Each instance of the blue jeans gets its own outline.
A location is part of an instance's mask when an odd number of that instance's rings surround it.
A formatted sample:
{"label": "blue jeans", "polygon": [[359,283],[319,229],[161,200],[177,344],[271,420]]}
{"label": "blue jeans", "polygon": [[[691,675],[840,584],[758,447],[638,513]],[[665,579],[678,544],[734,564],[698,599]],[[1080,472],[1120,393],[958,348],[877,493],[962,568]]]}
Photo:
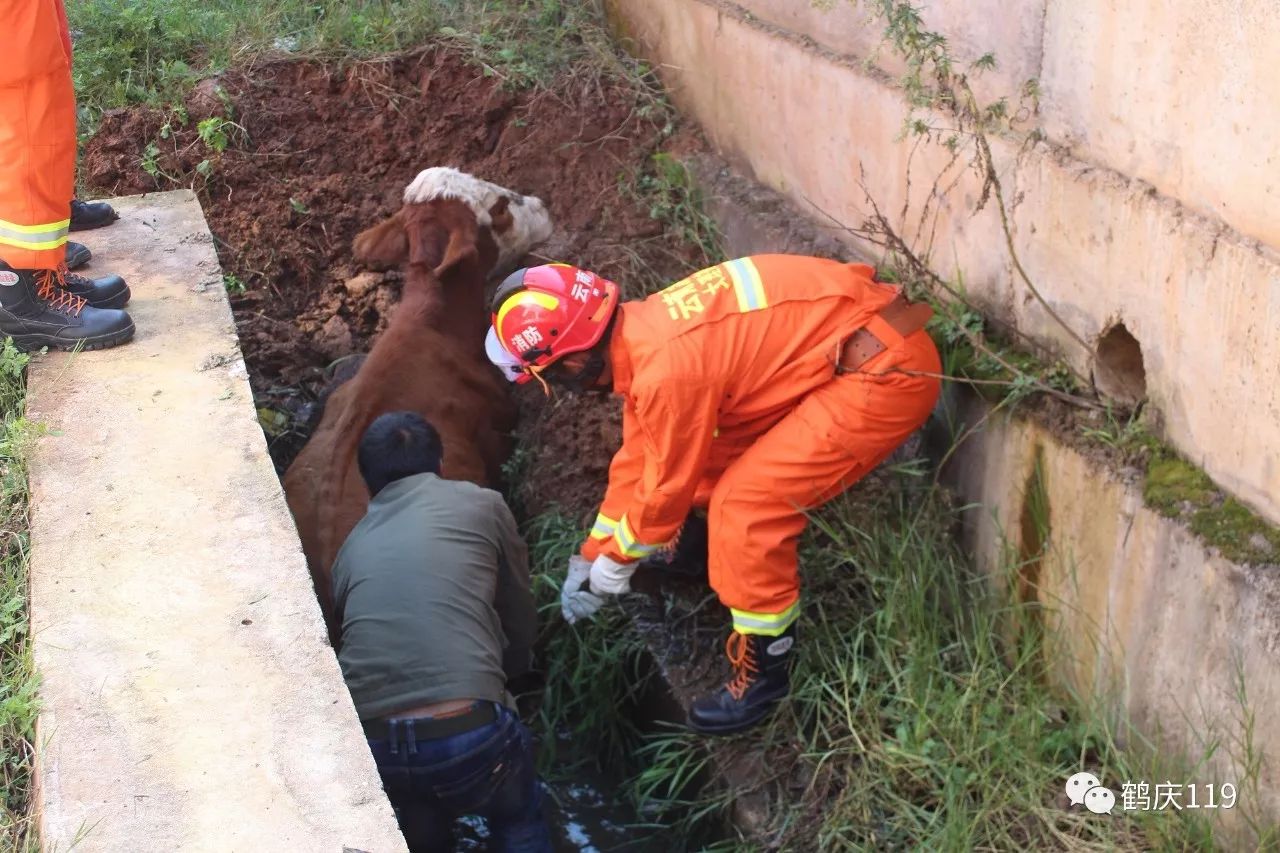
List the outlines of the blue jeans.
{"label": "blue jeans", "polygon": [[489,849],[514,853],[551,853],[550,834],[543,806],[543,794],[535,769],[531,733],[511,710],[496,702],[496,721],[453,736],[425,740],[412,738],[404,724],[396,722],[395,744],[382,738],[368,740],[386,791],[411,851],[445,851],[453,849],[453,823],[458,817],[475,814],[484,818],[490,833]]}

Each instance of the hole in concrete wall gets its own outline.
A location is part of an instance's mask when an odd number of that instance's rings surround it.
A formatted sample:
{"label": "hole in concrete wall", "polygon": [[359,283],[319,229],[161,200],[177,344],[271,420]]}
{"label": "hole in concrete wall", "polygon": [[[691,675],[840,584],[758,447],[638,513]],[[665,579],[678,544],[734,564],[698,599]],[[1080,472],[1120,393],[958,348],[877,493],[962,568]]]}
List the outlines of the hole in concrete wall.
{"label": "hole in concrete wall", "polygon": [[1107,329],[1099,338],[1096,352],[1095,381],[1098,391],[1119,404],[1132,407],[1137,405],[1146,398],[1146,379],[1143,355],[1140,344],[1123,323],[1116,323]]}

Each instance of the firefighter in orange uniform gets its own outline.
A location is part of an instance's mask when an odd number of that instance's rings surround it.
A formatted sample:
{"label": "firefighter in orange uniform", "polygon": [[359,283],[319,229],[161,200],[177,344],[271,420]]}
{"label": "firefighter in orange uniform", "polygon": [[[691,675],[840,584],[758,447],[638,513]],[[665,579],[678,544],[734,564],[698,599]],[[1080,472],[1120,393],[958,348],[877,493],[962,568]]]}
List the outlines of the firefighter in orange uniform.
{"label": "firefighter in orange uniform", "polygon": [[489,357],[519,383],[536,379],[576,389],[611,391],[624,400],[623,444],[611,463],[607,490],[595,524],[571,566],[561,600],[568,620],[592,616],[606,596],[626,592],[636,563],[669,544],[694,506],[708,509],[710,585],[732,613],[733,631],[726,645],[735,675],[714,695],[695,701],[688,714],[691,727],[711,735],[739,731],[760,722],[789,690],[789,668],[801,606],[796,546],[809,511],[841,493],[875,467],[927,419],[939,393],[940,356],[924,328],[931,309],[905,301],[898,289],[875,281],[872,267],[811,257],[765,254],[735,260],[697,272],[644,300],[619,304],[618,286],[582,269],[556,264],[518,270],[495,293]]}
{"label": "firefighter in orange uniform", "polygon": [[[67,274],[67,233],[77,225],[88,228],[107,223],[115,214],[105,205],[72,204],[76,150],[76,115],[71,73],[71,44],[61,0],[3,0],[0,4],[0,31],[5,37],[4,59],[0,64],[0,337],[11,337],[18,348],[99,349],[124,343],[134,335],[134,323],[122,308],[130,296],[126,283],[119,276],[91,279]],[[105,210],[111,217],[98,216]]]}

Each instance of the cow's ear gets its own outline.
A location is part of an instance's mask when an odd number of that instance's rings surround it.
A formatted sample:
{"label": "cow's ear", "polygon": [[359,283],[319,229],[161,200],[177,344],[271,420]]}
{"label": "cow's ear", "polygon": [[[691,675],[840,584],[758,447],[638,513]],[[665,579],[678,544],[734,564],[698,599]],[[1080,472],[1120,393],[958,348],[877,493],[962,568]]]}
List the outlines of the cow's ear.
{"label": "cow's ear", "polygon": [[469,229],[465,227],[454,228],[450,231],[448,241],[442,257],[433,272],[437,279],[442,279],[447,272],[454,267],[466,261],[477,257],[478,251],[476,243],[477,235],[474,225]]}
{"label": "cow's ear", "polygon": [[478,229],[473,216],[469,214],[462,216],[450,216],[446,221],[436,218],[412,218],[409,257],[410,264],[419,264],[430,268],[437,279],[442,279],[450,269],[477,256]]}
{"label": "cow's ear", "polygon": [[496,234],[504,234],[511,229],[514,224],[514,218],[510,210],[510,199],[505,195],[499,197],[497,201],[488,211],[491,221],[491,231]]}
{"label": "cow's ear", "polygon": [[409,245],[402,212],[398,212],[388,219],[359,233],[354,242],[354,254],[357,259],[371,266],[384,268],[397,266],[408,258]]}

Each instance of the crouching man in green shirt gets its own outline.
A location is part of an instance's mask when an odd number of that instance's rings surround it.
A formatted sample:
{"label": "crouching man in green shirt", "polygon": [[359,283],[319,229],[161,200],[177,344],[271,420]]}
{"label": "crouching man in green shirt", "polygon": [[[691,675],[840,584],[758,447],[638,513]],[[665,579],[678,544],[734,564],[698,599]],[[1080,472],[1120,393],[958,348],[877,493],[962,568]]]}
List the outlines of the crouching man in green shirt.
{"label": "crouching man in green shirt", "polygon": [[334,597],[341,626],[339,661],[386,790],[411,850],[451,850],[453,820],[463,815],[482,815],[488,825],[492,850],[550,852],[550,838],[533,757],[531,734],[516,715],[506,682],[530,670],[537,618],[530,591],[526,547],[500,494],[474,485],[440,478],[443,450],[438,432],[415,412],[394,412],[377,417],[361,439],[357,462],[372,498],[366,515],[350,534],[336,558],[333,573]]}

